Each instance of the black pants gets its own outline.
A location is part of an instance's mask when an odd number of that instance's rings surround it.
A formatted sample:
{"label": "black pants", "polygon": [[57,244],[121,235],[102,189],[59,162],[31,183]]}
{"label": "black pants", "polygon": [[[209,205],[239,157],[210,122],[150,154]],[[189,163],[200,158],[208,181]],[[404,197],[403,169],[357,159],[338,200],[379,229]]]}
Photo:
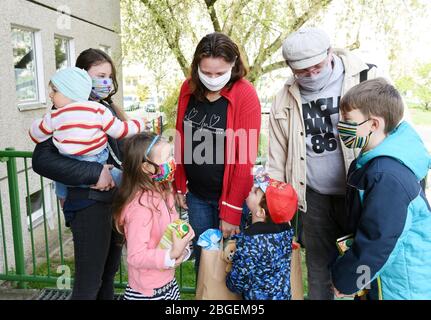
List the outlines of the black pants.
{"label": "black pants", "polygon": [[121,260],[122,242],[122,236],[114,230],[112,220],[111,203],[98,202],[93,205],[77,212],[74,218],[71,222],[71,228],[73,236],[75,261],[75,278],[72,295],[72,300],[112,300],[114,296],[114,277],[118,269]]}
{"label": "black pants", "polygon": [[347,220],[345,206],[345,196],[340,196],[322,195],[308,188],[306,192],[307,206],[307,213],[300,213],[300,217],[302,226],[301,239],[305,247],[306,257],[306,263],[308,274],[308,298],[311,300],[331,300],[335,298],[333,294],[330,267],[338,255],[338,251],[336,247],[336,239],[346,235],[345,230]]}

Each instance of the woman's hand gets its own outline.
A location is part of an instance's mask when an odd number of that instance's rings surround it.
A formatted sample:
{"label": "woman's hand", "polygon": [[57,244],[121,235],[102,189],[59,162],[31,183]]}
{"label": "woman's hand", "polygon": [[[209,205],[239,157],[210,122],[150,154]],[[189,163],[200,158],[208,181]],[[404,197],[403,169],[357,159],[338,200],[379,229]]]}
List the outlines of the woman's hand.
{"label": "woman's hand", "polygon": [[221,230],[223,234],[223,238],[229,238],[229,237],[234,235],[240,233],[239,226],[234,225],[227,222],[223,220],[221,220],[220,223],[220,230]]}
{"label": "woman's hand", "polygon": [[189,243],[195,236],[194,230],[193,230],[189,224],[186,225],[189,227],[189,231],[183,238],[179,238],[174,232],[173,236],[173,242],[172,247],[170,253],[170,258],[176,260],[181,257],[185,254],[185,249],[189,244]]}
{"label": "woman's hand", "polygon": [[110,171],[113,167],[113,165],[109,165],[107,164],[105,165],[104,165],[98,181],[97,184],[91,187],[92,189],[96,189],[102,191],[107,191],[116,186],[112,178]]}
{"label": "woman's hand", "polygon": [[185,210],[188,210],[188,207],[186,203],[186,199],[185,195],[181,193],[177,193],[176,195],[175,193],[175,201],[177,205],[178,206]]}

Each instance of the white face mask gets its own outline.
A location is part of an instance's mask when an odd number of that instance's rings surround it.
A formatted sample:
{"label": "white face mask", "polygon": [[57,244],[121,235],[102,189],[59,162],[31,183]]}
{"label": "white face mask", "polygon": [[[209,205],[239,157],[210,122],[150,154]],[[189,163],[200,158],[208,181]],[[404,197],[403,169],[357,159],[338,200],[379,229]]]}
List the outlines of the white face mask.
{"label": "white face mask", "polygon": [[297,76],[297,81],[300,87],[305,90],[308,91],[313,92],[317,92],[324,88],[326,84],[327,84],[330,78],[332,71],[332,69],[330,65],[330,61],[320,72],[319,74],[310,76]]}
{"label": "white face mask", "polygon": [[230,80],[231,78],[232,68],[222,75],[218,77],[214,78],[209,77],[201,72],[199,65],[198,68],[198,73],[200,81],[201,81],[208,90],[213,91],[218,91],[222,89]]}

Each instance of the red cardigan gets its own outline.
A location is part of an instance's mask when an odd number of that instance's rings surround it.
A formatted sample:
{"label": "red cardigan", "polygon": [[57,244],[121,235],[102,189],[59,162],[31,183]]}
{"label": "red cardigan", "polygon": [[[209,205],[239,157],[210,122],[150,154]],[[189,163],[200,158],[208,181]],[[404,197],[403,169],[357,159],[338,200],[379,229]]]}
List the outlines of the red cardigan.
{"label": "red cardigan", "polygon": [[[228,106],[226,130],[227,134],[225,148],[225,170],[223,180],[222,193],[219,202],[219,215],[220,219],[235,225],[240,225],[243,204],[249,193],[253,184],[252,168],[255,162],[257,156],[259,137],[261,122],[261,109],[259,100],[256,92],[251,83],[244,79],[240,79],[234,83],[230,89],[225,88],[219,93],[228,100]],[[177,164],[177,168],[175,172],[174,188],[179,193],[186,193],[187,178],[183,164],[184,154],[184,138],[183,121],[190,97],[189,78],[182,85],[179,98],[176,126],[177,133],[175,139],[175,157]],[[229,132],[238,133],[237,129],[242,129],[243,136],[229,134]],[[246,140],[248,143],[239,142]]]}

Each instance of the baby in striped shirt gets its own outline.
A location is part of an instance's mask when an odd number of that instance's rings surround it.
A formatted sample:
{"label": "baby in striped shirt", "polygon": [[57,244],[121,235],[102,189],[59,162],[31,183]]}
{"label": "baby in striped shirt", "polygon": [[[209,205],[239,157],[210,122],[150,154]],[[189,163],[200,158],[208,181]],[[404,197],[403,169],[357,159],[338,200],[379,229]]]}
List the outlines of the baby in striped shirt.
{"label": "baby in striped shirt", "polygon": [[[74,67],[59,70],[51,79],[50,84],[51,91],[50,96],[55,108],[44,115],[42,119],[35,120],[30,127],[29,134],[34,143],[40,143],[52,137],[54,145],[58,148],[60,154],[83,161],[91,161],[106,164],[109,155],[108,146],[108,135],[116,139],[120,139],[132,136],[145,130],[144,120],[138,119],[123,121],[114,116],[110,110],[98,102],[88,101],[92,88],[92,79],[85,70]],[[65,199],[67,195],[67,187],[56,181],[56,194],[61,199]],[[121,181],[121,170],[114,167],[110,172],[117,187]]]}

